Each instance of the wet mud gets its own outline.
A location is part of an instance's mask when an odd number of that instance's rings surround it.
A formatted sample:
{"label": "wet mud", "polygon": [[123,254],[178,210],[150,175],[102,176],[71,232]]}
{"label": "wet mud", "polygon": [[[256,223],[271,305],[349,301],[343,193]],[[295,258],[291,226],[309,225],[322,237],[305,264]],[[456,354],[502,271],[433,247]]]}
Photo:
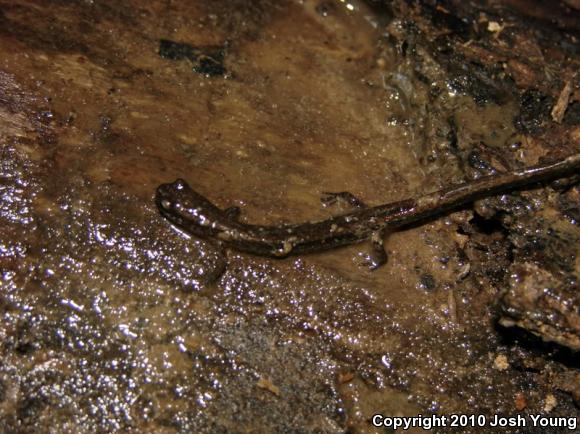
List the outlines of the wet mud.
{"label": "wet mud", "polygon": [[379,433],[371,423],[373,414],[410,415],[438,413],[579,416],[577,351],[580,347],[578,188],[575,177],[485,199],[429,222],[387,235],[388,264],[372,272],[360,265],[370,248],[364,244],[279,260],[239,253],[178,231],[160,216],[153,199],[157,185],[181,178],[221,207],[240,206],[242,221],[268,225],[321,219],[345,210],[339,206],[323,207],[322,192],[349,191],[371,205],[404,199],[489,174],[561,158],[580,150],[578,87],[578,11],[576,2],[509,1],[505,2],[309,1],[20,1],[0,1],[0,423],[7,432],[272,432]]}

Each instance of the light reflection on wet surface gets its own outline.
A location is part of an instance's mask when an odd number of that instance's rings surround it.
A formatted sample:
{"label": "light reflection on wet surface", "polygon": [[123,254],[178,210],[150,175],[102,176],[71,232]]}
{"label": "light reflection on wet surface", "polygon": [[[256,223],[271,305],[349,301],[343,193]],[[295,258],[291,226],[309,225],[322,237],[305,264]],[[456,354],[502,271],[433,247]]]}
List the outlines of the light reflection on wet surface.
{"label": "light reflection on wet surface", "polygon": [[[331,213],[319,204],[320,191],[352,190],[370,203],[392,200],[463,178],[454,155],[447,155],[448,115],[458,110],[464,118],[463,142],[502,142],[513,133],[511,124],[488,135],[479,131],[513,117],[513,103],[480,107],[441,78],[437,66],[425,67],[438,80],[418,80],[414,64],[379,34],[389,19],[362,2],[233,3],[223,2],[167,5],[153,1],[146,5],[88,4],[10,7],[0,2],[8,23],[0,35],[18,38],[32,54],[24,57],[1,44],[4,66],[13,76],[0,75],[2,90],[16,100],[0,99],[0,138],[3,152],[0,170],[0,242],[1,292],[0,421],[14,431],[105,432],[234,432],[242,430],[344,432],[350,423],[362,432],[374,432],[367,422],[372,412],[512,412],[514,394],[530,389],[529,408],[538,409],[551,387],[524,369],[499,371],[493,365],[495,354],[504,351],[517,362],[519,356],[497,336],[490,307],[497,299],[490,276],[497,272],[481,256],[493,257],[494,234],[463,234],[457,228],[472,218],[435,222],[388,236],[389,265],[371,274],[356,265],[364,245],[279,262],[225,251],[212,243],[178,232],[159,216],[151,198],[157,184],[183,177],[224,206],[245,205],[242,217],[256,223],[312,220]],[[193,74],[191,64],[159,57],[157,41],[164,34],[205,47],[228,35],[227,78]],[[484,208],[507,206],[517,218],[539,209],[536,203],[507,196]],[[87,13],[91,40],[66,28],[80,16]],[[42,40],[35,36],[44,26],[43,14],[61,18]],[[28,93],[42,95],[42,109]],[[481,243],[472,248],[468,235]],[[3,107],[11,109],[9,123]]]}

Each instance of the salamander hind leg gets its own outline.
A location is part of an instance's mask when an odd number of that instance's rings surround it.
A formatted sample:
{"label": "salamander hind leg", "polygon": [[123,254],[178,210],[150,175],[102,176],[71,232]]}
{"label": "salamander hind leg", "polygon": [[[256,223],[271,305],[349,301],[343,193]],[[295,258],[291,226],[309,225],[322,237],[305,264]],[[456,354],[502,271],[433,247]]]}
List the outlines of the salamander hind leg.
{"label": "salamander hind leg", "polygon": [[347,204],[354,208],[366,208],[366,204],[361,200],[351,193],[346,191],[341,192],[323,192],[321,198],[321,202],[325,207],[333,205],[339,202]]}
{"label": "salamander hind leg", "polygon": [[386,264],[388,260],[388,256],[385,250],[384,245],[384,234],[381,230],[373,233],[370,240],[371,242],[371,252],[365,256],[365,258],[360,265],[366,266],[372,271],[377,269]]}

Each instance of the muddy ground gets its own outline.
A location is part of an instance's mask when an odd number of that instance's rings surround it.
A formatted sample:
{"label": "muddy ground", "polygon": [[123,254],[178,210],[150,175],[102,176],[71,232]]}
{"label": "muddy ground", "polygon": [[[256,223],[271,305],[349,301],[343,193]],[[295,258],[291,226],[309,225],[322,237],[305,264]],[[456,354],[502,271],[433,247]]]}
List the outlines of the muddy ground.
{"label": "muddy ground", "polygon": [[372,414],[399,415],[466,413],[579,417],[580,307],[578,297],[580,196],[571,179],[487,199],[421,225],[390,234],[385,240],[390,262],[372,273],[361,264],[370,248],[365,244],[280,260],[237,253],[175,230],[158,212],[152,199],[157,185],[180,177],[222,207],[241,206],[243,221],[272,224],[325,218],[342,210],[320,206],[322,192],[347,190],[373,205],[413,196],[487,174],[535,164],[577,152],[580,147],[578,84],[579,2],[505,1],[249,1],[48,1],[0,0],[0,424],[6,432],[205,432],[386,432],[371,425]]}

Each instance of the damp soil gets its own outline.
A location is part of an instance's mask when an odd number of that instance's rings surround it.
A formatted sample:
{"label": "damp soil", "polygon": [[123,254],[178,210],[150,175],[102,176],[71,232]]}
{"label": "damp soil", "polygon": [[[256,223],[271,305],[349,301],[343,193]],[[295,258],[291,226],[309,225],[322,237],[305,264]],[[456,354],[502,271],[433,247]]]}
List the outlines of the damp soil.
{"label": "damp soil", "polygon": [[388,264],[373,272],[361,265],[370,248],[364,244],[277,261],[238,253],[177,231],[159,215],[153,200],[156,185],[181,178],[221,207],[240,206],[244,222],[275,224],[320,219],[345,210],[320,205],[322,192],[347,190],[372,205],[410,197],[487,174],[535,164],[579,151],[578,69],[578,2],[507,1],[503,2],[309,1],[40,1],[0,0],[0,424],[6,432],[201,432],[385,432],[371,425],[372,414],[408,415],[464,413],[579,417],[580,394],[577,352],[580,347],[580,309],[578,300],[579,192],[573,178],[487,199],[435,220],[387,235]]}

